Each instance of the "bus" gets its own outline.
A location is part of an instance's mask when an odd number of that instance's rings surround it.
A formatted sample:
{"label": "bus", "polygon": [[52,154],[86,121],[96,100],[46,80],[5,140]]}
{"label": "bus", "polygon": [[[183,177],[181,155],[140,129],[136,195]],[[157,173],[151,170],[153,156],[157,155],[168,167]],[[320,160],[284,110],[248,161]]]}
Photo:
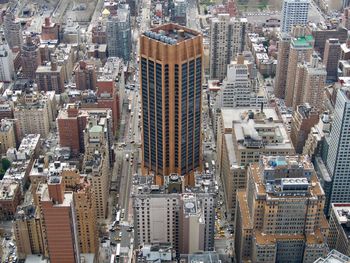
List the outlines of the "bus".
{"label": "bus", "polygon": [[115,263],[115,254],[112,254],[111,257],[110,263]]}
{"label": "bus", "polygon": [[120,243],[117,243],[116,252],[116,259],[119,259],[120,257]]}
{"label": "bus", "polygon": [[118,226],[120,222],[121,213],[119,210],[116,214],[116,220],[115,221]]}

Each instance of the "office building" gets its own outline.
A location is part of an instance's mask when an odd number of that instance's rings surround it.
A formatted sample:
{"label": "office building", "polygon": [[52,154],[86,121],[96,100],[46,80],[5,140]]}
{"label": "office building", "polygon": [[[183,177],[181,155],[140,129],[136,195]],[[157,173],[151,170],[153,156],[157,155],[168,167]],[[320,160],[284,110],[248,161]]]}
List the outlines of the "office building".
{"label": "office building", "polygon": [[14,60],[13,54],[7,43],[3,43],[1,44],[0,45],[0,82],[9,82],[13,81],[15,77]]}
{"label": "office building", "polygon": [[314,263],[345,263],[350,262],[350,257],[347,256],[341,253],[336,250],[333,250],[329,252],[329,253],[325,258],[321,258],[317,259]]}
{"label": "office building", "polygon": [[41,63],[40,53],[37,45],[33,41],[32,37],[30,36],[26,36],[26,41],[22,44],[21,49],[21,58],[22,72],[24,77],[30,79],[34,80],[35,78],[35,73],[38,67]]}
{"label": "office building", "polygon": [[313,39],[311,35],[305,35],[305,28],[299,28],[302,33],[298,34],[293,38],[291,40],[289,55],[287,73],[286,87],[285,98],[285,102],[287,107],[293,107],[293,98],[295,93],[294,88],[296,80],[296,74],[298,63],[304,62],[308,62],[310,60],[313,50]]}
{"label": "office building", "polygon": [[210,22],[210,79],[217,79],[221,80],[225,78],[226,74],[227,66],[231,61],[235,59],[238,53],[242,53],[244,51],[245,45],[247,26],[247,18],[231,18],[229,14],[219,14],[217,18],[212,18]]}
{"label": "office building", "polygon": [[41,39],[44,40],[59,40],[59,30],[60,28],[58,24],[52,22],[50,18],[51,17],[45,17],[44,23],[42,26]]}
{"label": "office building", "polygon": [[274,93],[277,98],[285,98],[286,86],[288,67],[289,56],[291,37],[289,34],[283,32],[279,34],[278,45],[278,50],[276,74],[274,88]]}
{"label": "office building", "polygon": [[302,26],[307,24],[308,18],[308,12],[310,1],[311,0],[285,0],[283,1],[282,10],[281,32],[286,33],[290,33],[292,29],[293,26]]}
{"label": "office building", "polygon": [[75,67],[74,70],[76,88],[80,90],[95,90],[96,86],[96,71],[95,66],[93,63],[89,63],[84,61],[79,61]]}
{"label": "office building", "polygon": [[4,34],[6,41],[11,49],[16,48],[14,47],[20,48],[23,42],[22,32],[20,22],[16,20],[14,13],[12,13],[9,9],[5,14],[3,22]]}
{"label": "office building", "polygon": [[19,132],[20,130],[19,138],[23,138],[26,134],[40,134],[42,138],[46,138],[49,133],[50,128],[50,124],[53,118],[52,114],[52,110],[50,108],[50,103],[49,98],[40,94],[36,93],[34,94],[24,94],[20,100],[19,99],[14,108],[14,118],[18,120]]}
{"label": "office building", "polygon": [[76,213],[74,205],[73,193],[71,192],[65,191],[65,187],[61,177],[57,176],[51,176],[47,184],[39,184],[36,194],[39,196],[39,203],[44,223],[50,262],[55,263],[63,263],[61,262],[72,263],[79,262],[80,260],[79,246],[77,226]]}
{"label": "office building", "polygon": [[142,109],[142,144],[143,156],[142,161],[143,173],[154,172],[156,176],[156,184],[162,184],[164,175],[175,173],[185,176],[186,184],[193,184],[193,172],[197,169],[201,169],[201,110],[203,59],[202,37],[200,33],[175,24],[166,24],[153,29],[142,34],[140,41],[140,62]]}
{"label": "office building", "polygon": [[180,25],[185,26],[186,26],[187,22],[187,2],[184,0],[173,0],[171,12],[171,21]]}
{"label": "office building", "polygon": [[299,104],[307,103],[311,106],[321,111],[322,103],[324,95],[324,89],[326,81],[327,72],[325,67],[322,63],[317,53],[313,53],[310,59],[309,58],[310,62],[302,62],[297,65],[293,91],[294,92],[293,97],[292,105],[295,110]]}
{"label": "office building", "polygon": [[25,259],[27,255],[36,254],[46,254],[45,231],[44,231],[39,210],[35,205],[30,204],[18,207],[17,211],[14,218],[13,225],[13,231],[15,239],[16,244],[17,252],[19,259]]}
{"label": "office building", "polygon": [[133,184],[132,195],[134,216],[135,240],[136,245],[143,244],[170,243],[175,250],[180,254],[187,253],[193,253],[197,251],[214,251],[215,199],[216,194],[214,174],[195,174],[195,182],[193,186],[184,188],[184,179],[176,174],[172,174],[164,178],[164,185],[159,186],[154,184],[154,176],[137,176],[133,178],[137,183]]}
{"label": "office building", "polygon": [[338,39],[331,38],[326,41],[326,43],[324,53],[324,58],[323,62],[326,67],[327,75],[327,80],[334,81],[336,81],[338,76],[338,64],[340,59],[341,51],[341,45]]}
{"label": "office building", "polygon": [[281,157],[263,156],[258,163],[251,164],[248,168],[248,180],[246,189],[237,192],[237,210],[235,220],[235,243],[236,261],[240,262],[249,260],[253,262],[293,262],[297,263],[304,262],[314,262],[317,258],[325,256],[328,252],[328,247],[326,242],[329,226],[323,212],[325,195],[316,175],[312,164],[307,156],[295,156]]}
{"label": "office building", "polygon": [[54,59],[52,62],[47,65],[39,66],[37,69],[35,74],[36,78],[36,82],[38,86],[38,90],[41,91],[54,91],[57,93],[55,94],[60,94],[64,92],[64,76],[63,67],[58,65],[56,61]]}
{"label": "office building", "polygon": [[350,255],[350,235],[349,237],[350,231],[350,217],[349,210],[350,212],[350,207],[349,203],[332,203],[330,210],[330,217],[329,221],[330,227],[329,231],[328,244],[330,249],[334,249],[345,255]]}
{"label": "office building", "polygon": [[304,105],[299,105],[293,114],[291,125],[291,132],[290,136],[294,147],[297,154],[301,154],[303,152],[303,148],[311,130],[311,128],[319,122],[319,115],[317,109],[313,107],[308,104],[302,104]]}
{"label": "office building", "polygon": [[121,58],[125,61],[130,61],[132,52],[131,47],[131,31],[130,12],[130,7],[126,4],[119,7],[116,15],[110,15],[106,23],[107,47],[109,57],[117,57]]}
{"label": "office building", "polygon": [[330,136],[326,138],[328,147],[327,154],[325,160],[326,166],[332,180],[332,189],[329,197],[328,195],[329,203],[350,203],[350,193],[348,190],[348,183],[350,183],[349,172],[350,174],[349,159],[348,155],[349,149],[349,143],[348,143],[350,135],[348,132],[348,128],[350,124],[350,100],[348,87],[342,87],[337,92],[335,108]]}
{"label": "office building", "polygon": [[240,108],[236,109],[222,109],[218,127],[217,160],[223,185],[227,216],[229,220],[233,220],[236,206],[236,194],[239,189],[245,189],[247,180],[245,167],[251,163],[258,162],[261,155],[272,155],[281,156],[294,154],[294,148],[290,140],[286,129],[283,123],[278,117],[276,111],[272,108],[266,108],[262,110],[247,108]]}

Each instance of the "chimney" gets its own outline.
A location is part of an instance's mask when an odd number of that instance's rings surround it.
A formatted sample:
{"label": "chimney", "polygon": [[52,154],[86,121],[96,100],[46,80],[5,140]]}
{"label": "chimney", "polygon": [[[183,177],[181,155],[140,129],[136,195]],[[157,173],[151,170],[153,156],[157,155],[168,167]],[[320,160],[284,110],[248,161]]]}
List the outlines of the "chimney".
{"label": "chimney", "polygon": [[62,177],[57,176],[53,176],[49,178],[48,182],[48,186],[49,196],[52,201],[57,204],[62,204],[64,200],[64,193],[65,189],[64,184],[62,181]]}

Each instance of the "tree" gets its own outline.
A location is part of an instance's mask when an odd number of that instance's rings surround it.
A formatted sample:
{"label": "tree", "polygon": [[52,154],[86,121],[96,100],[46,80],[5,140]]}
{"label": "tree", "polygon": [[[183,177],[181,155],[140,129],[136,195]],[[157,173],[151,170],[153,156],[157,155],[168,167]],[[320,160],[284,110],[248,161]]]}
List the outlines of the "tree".
{"label": "tree", "polygon": [[6,172],[7,169],[11,166],[11,162],[6,158],[2,158],[1,163],[1,165],[4,171]]}

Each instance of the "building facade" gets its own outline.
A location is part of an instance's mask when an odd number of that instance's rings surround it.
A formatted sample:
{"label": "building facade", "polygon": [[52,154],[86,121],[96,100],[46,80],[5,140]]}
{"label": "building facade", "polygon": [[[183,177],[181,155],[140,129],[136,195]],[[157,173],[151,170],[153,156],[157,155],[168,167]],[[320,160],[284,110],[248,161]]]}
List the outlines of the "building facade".
{"label": "building facade", "polygon": [[145,173],[152,171],[156,174],[156,184],[162,184],[164,175],[175,173],[186,176],[186,184],[193,184],[193,172],[201,167],[201,110],[203,59],[202,37],[198,32],[173,24],[167,24],[144,33],[140,40],[140,62],[142,109],[142,148],[143,152],[142,165]]}
{"label": "building facade", "polygon": [[13,54],[7,43],[4,43],[0,45],[0,81],[3,82],[10,82],[15,79],[14,59]]}
{"label": "building facade", "polygon": [[37,69],[41,62],[40,54],[38,46],[33,42],[33,40],[31,36],[26,36],[26,41],[22,44],[21,49],[21,58],[22,72],[24,77],[30,79],[34,80],[35,78],[35,73]]}
{"label": "building facade", "polygon": [[310,3],[310,1],[308,0],[285,0],[283,1],[282,10],[281,31],[282,32],[286,33],[290,33],[293,26],[300,25],[298,26],[306,25],[308,21],[308,11]]}

